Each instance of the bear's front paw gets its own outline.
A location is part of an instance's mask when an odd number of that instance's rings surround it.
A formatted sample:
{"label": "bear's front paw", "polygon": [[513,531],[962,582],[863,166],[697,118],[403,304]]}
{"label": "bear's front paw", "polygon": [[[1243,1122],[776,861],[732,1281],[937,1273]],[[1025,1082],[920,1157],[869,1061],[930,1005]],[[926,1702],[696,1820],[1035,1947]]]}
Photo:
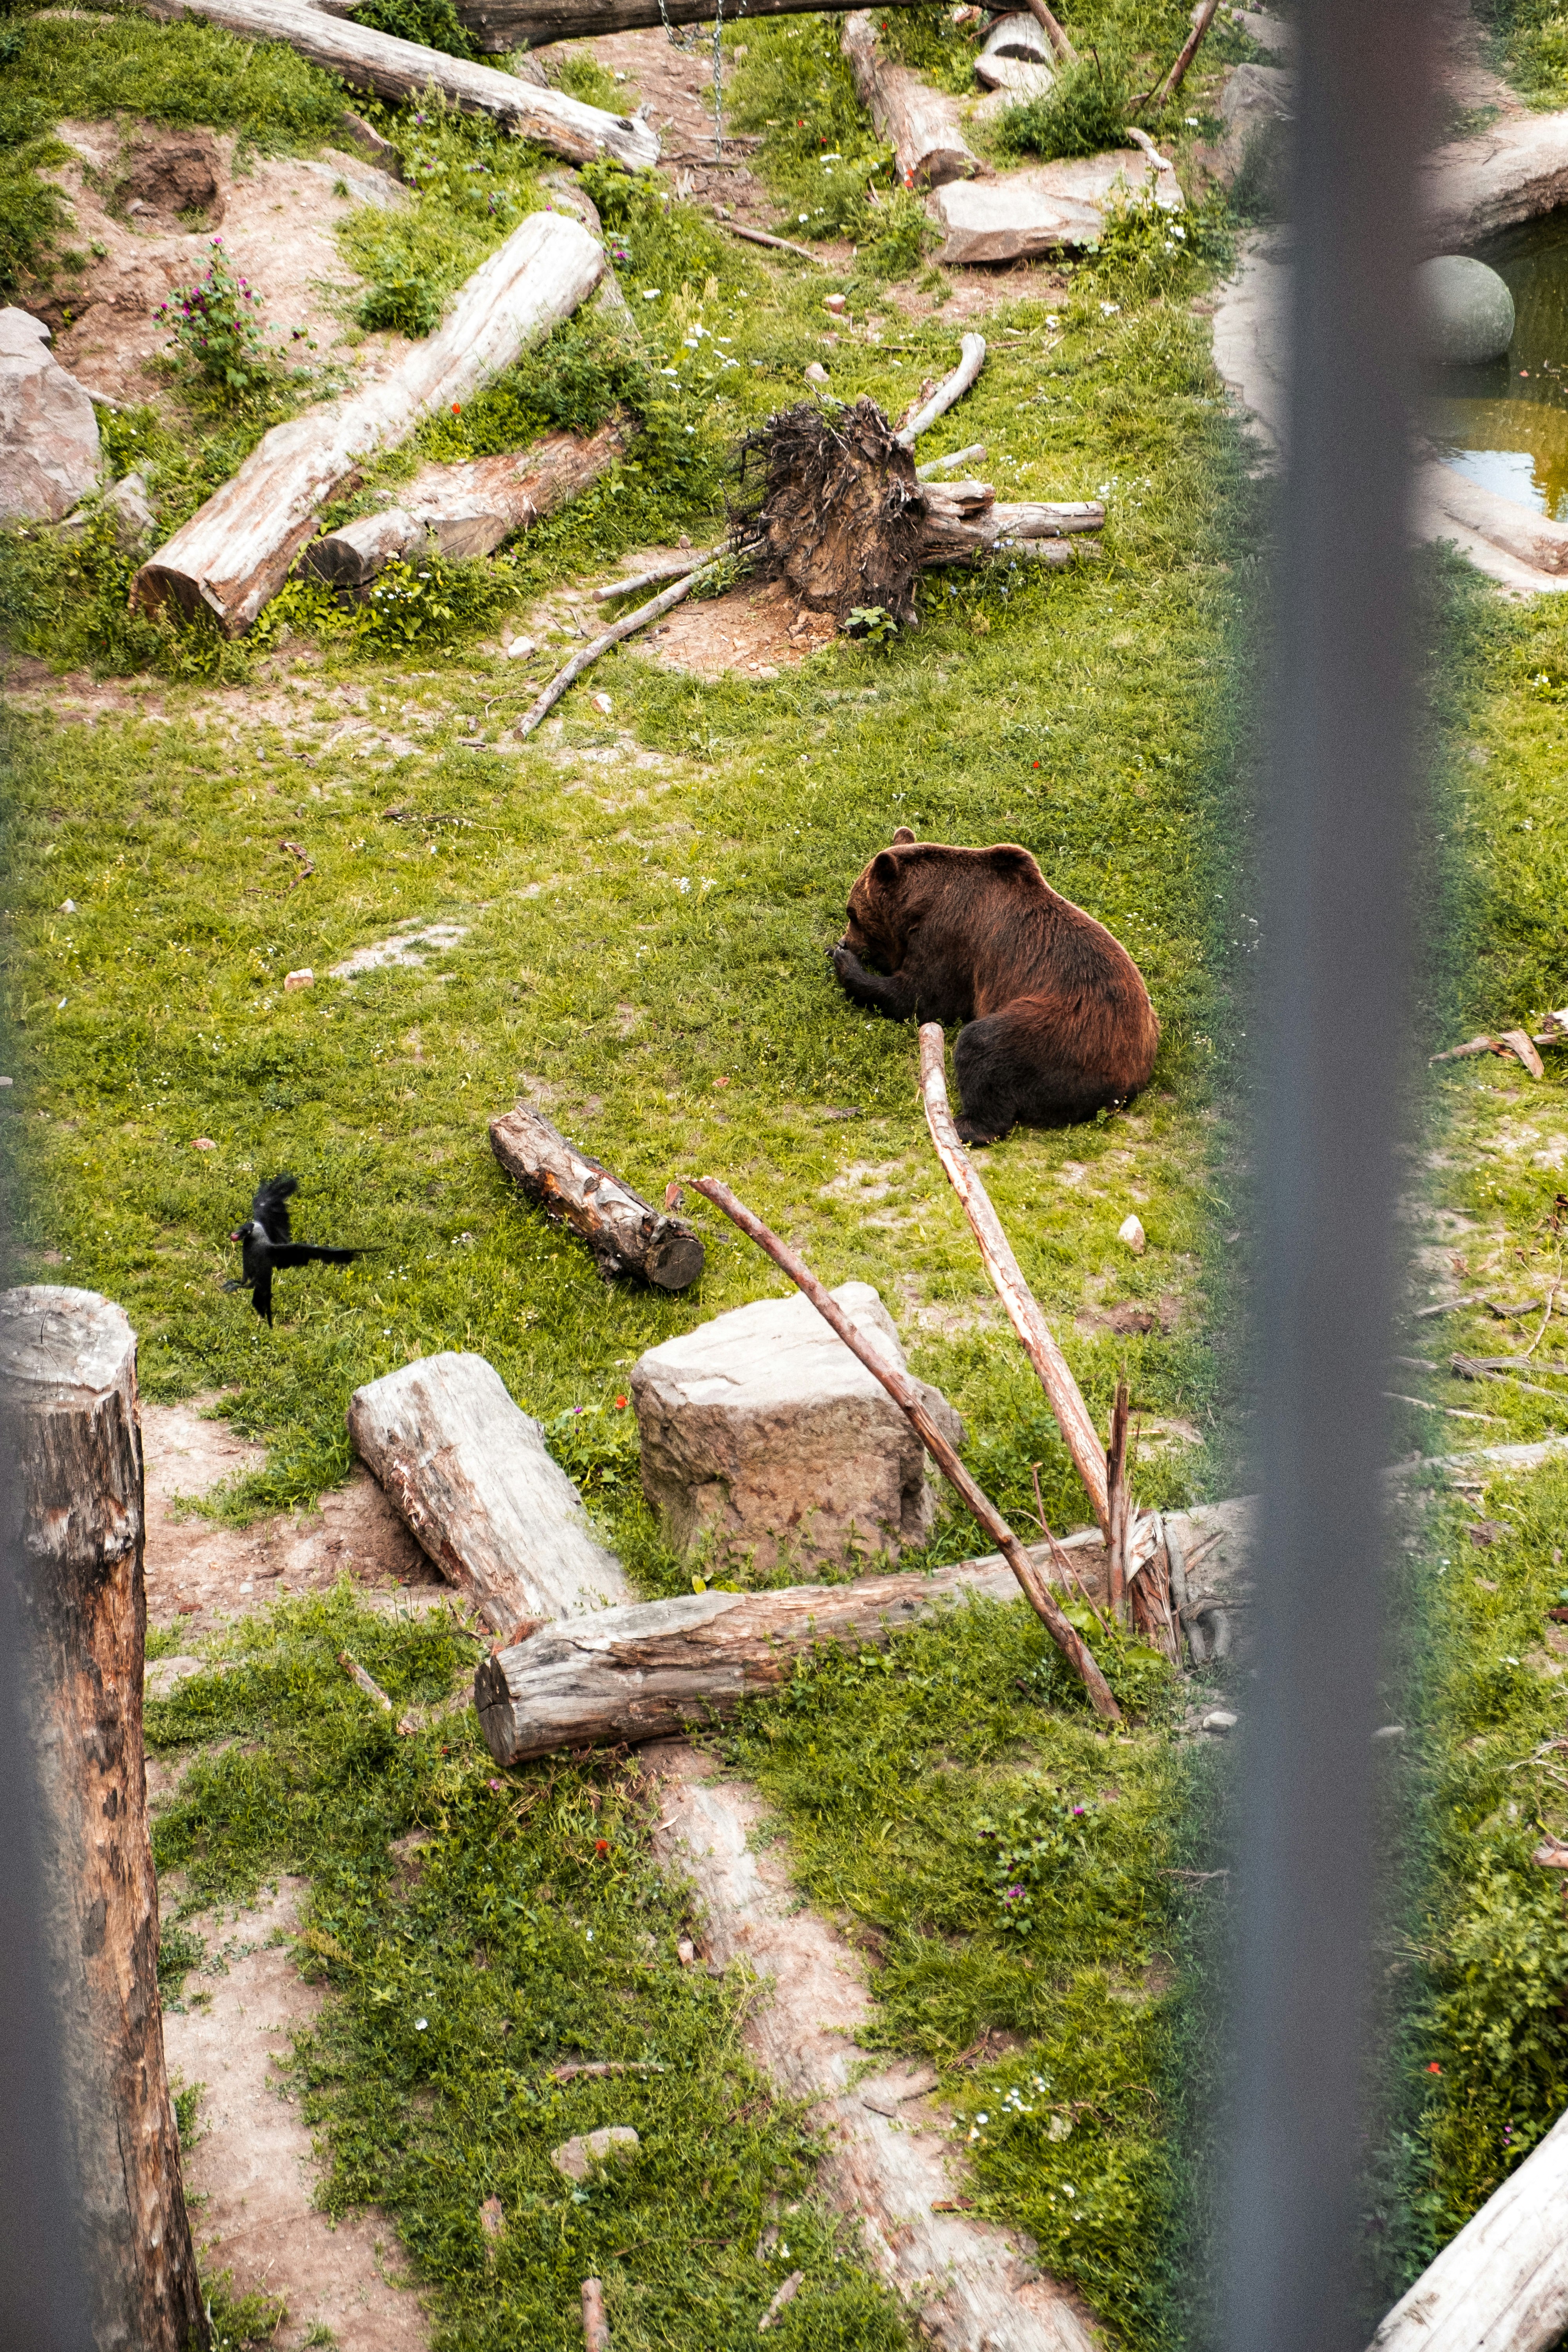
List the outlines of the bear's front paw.
{"label": "bear's front paw", "polygon": [[836,975],[842,983],[865,978],[863,968],[854,952],[845,942],[840,941],[827,950],[827,959]]}
{"label": "bear's front paw", "polygon": [[983,1128],[968,1118],[961,1117],[955,1123],[955,1130],[961,1141],[967,1146],[984,1147],[993,1144],[1002,1139],[1005,1130]]}

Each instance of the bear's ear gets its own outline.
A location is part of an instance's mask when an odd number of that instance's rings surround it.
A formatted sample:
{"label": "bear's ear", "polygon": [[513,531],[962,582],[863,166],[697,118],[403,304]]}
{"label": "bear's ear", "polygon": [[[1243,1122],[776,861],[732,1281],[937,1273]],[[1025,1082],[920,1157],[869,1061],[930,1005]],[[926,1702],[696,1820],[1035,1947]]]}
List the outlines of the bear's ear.
{"label": "bear's ear", "polygon": [[896,886],[899,878],[899,863],[888,850],[878,854],[872,862],[869,869],[871,882],[885,888],[891,888]]}
{"label": "bear's ear", "polygon": [[893,838],[894,845],[911,844],[915,841],[916,835],[909,826],[900,825],[895,832]]}

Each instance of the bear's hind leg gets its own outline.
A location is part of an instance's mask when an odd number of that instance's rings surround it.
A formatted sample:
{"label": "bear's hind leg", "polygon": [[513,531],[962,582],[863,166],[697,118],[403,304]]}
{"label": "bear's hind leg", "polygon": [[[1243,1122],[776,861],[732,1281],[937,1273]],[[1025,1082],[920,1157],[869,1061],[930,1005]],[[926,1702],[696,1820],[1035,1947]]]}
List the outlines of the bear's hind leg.
{"label": "bear's hind leg", "polygon": [[1053,1126],[1089,1118],[1108,1099],[1103,1090],[1086,1090],[1083,1074],[1058,1054],[1040,1003],[1026,1000],[968,1024],[961,1032],[954,1049],[954,1068],[962,1106],[957,1132],[966,1143],[984,1144],[1000,1139],[1019,1121],[1037,1126]]}

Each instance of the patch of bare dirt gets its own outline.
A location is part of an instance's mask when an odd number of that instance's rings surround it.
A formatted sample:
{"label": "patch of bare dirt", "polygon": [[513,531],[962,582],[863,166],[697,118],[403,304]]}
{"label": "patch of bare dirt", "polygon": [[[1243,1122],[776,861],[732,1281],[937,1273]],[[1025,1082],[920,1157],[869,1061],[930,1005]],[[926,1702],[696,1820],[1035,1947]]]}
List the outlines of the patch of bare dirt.
{"label": "patch of bare dirt", "polygon": [[798,605],[784,583],[743,583],[724,595],[679,606],[648,635],[647,642],[662,665],[707,677],[737,671],[766,678],[800,664],[837,635],[832,617]]}
{"label": "patch of bare dirt", "polygon": [[289,2316],[271,2341],[279,2352],[294,2352],[326,2328],[342,2352],[424,2352],[430,2336],[426,2315],[405,2277],[403,2251],[387,2218],[371,2210],[331,2222],[313,2205],[321,2171],[290,2085],[276,2070],[297,2033],[313,2025],[325,1996],[300,1977],[290,1947],[307,1883],[285,1877],[270,1897],[252,1910],[199,1915],[184,1924],[205,1939],[210,1958],[185,1980],[185,1999],[164,2012],[164,2053],[174,2086],[202,2085],[196,2116],[197,2145],[184,2158],[184,2179],[200,2259],[207,2274],[229,2271],[237,2295],[257,2291],[284,2300]]}
{"label": "patch of bare dirt", "polygon": [[402,186],[362,159],[330,149],[315,159],[251,157],[237,175],[234,134],[66,120],[58,133],[77,157],[47,173],[68,198],[75,216],[68,247],[85,257],[68,292],[37,306],[55,330],[54,355],[90,389],[128,404],[150,402],[173,419],[184,412],[161,360],[169,333],[154,318],[160,305],[203,273],[216,233],[233,267],[262,295],[261,319],[282,345],[299,327],[317,350],[296,349],[293,358],[370,383],[386,373],[410,346],[392,331],[367,336],[353,349],[345,341],[352,298],[362,282],[339,256],[334,226],[362,204],[394,209],[407,201]]}
{"label": "patch of bare dirt", "polygon": [[448,1591],[374,1481],[357,1465],[346,1485],[323,1496],[318,1512],[276,1516],[237,1529],[182,1511],[178,1497],[200,1497],[262,1465],[266,1450],[237,1436],[226,1422],[203,1416],[219,1399],[206,1398],[174,1406],[142,1405],[146,1492],[146,1580],[149,1623],[162,1629],[178,1627],[194,1637],[288,1593],[330,1589],[344,1574],[373,1593],[436,1600]]}

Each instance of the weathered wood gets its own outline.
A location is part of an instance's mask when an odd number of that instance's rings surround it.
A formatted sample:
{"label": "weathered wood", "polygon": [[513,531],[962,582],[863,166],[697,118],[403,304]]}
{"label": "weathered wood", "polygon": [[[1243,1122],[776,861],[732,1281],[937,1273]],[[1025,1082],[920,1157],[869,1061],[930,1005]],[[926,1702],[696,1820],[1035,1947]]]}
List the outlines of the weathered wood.
{"label": "weathered wood", "polygon": [[987,348],[985,339],[977,333],[965,333],[961,340],[961,355],[958,366],[901,426],[897,436],[901,446],[911,450],[918,439],[972,388],[984,363]]}
{"label": "weathered wood", "polygon": [[602,2283],[595,2277],[583,2281],[581,2291],[582,2317],[584,2339],[584,2352],[610,2352],[611,2341],[605,2309]]}
{"label": "weathered wood", "polygon": [[[595,639],[581,647],[552,677],[517,726],[516,733],[523,739],[531,734],[573,684],[608,650],[629,635],[657,620],[685,598],[708,575],[701,570],[690,572],[635,610],[619,617]],[[682,1284],[666,1284],[667,1287],[681,1287]]]}
{"label": "weathered wood", "polygon": [[1108,1720],[1121,1720],[1121,1711],[1090,1651],[1052,1597],[1043,1579],[1003,1517],[972,1476],[934,1419],[917,1383],[874,1349],[795,1251],[781,1241],[717,1179],[695,1179],[692,1187],[718,1206],[784,1270],[900,1406],[962,1500],[1000,1549],[1026,1599],[1088,1691],[1096,1711]]}
{"label": "weathered wood", "polygon": [[[658,1739],[727,1716],[742,1698],[775,1688],[789,1678],[796,1660],[816,1643],[881,1646],[899,1630],[967,1595],[1010,1601],[1018,1596],[1016,1577],[999,1555],[923,1574],[889,1574],[837,1585],[804,1585],[758,1592],[706,1591],[621,1608],[551,1625],[483,1660],[475,1675],[474,1701],[490,1753],[507,1766],[556,1748]],[[1029,1556],[1040,1578],[1053,1574],[1051,1549],[1031,1547]]]}
{"label": "weathered wood", "polygon": [[1119,1381],[1114,1397],[1110,1442],[1107,1451],[1108,1515],[1107,1519],[1108,1596],[1112,1614],[1125,1628],[1129,1615],[1127,1591],[1127,1538],[1130,1505],[1126,1474],[1130,1416],[1130,1391],[1126,1381]]}
{"label": "weathered wood", "polygon": [[1074,1375],[1024,1276],[994,1209],[953,1125],[945,1083],[945,1034],[940,1023],[922,1023],[919,1033],[922,1097],[932,1144],[973,1231],[986,1274],[1036,1370],[1101,1531],[1110,1532],[1107,1456]]}
{"label": "weathered wood", "polygon": [[1182,83],[1207,32],[1216,12],[1219,0],[1202,0],[1194,13],[1191,30],[1163,83],[1143,100],[1136,101],[1140,105],[1152,103],[1156,111],[1168,104]]}
{"label": "weathered wood", "polygon": [[[1100,502],[994,502],[980,510],[946,498],[947,485],[930,483],[921,485],[926,504],[919,559],[923,569],[955,563],[974,564],[1005,551],[1027,550],[1036,555],[1047,552],[1038,542],[1059,542],[1071,536],[1100,530],[1106,514]],[[1068,562],[1070,551],[1063,544],[1056,560]]]}
{"label": "weathered wood", "polygon": [[451,561],[489,554],[506,539],[568,503],[607,470],[629,445],[636,429],[630,418],[619,412],[587,437],[565,432],[547,436],[526,451],[501,454],[459,464],[428,466],[405,488],[396,507],[356,520],[306,543],[300,567],[338,589],[360,593],[394,560],[431,551]]}
{"label": "weathered wood", "polygon": [[691,1226],[655,1208],[594,1158],[575,1149],[541,1112],[521,1106],[489,1122],[489,1138],[497,1160],[532,1202],[553,1218],[571,1225],[588,1244],[605,1278],[633,1274],[666,1291],[687,1289],[702,1273],[705,1250]]}
{"label": "weathered wood", "polygon": [[37,1742],[44,1908],[38,1925],[57,2001],[74,2198],[96,2352],[189,2352],[211,2342],[185,2208],[177,2132],[168,2087],[157,1977],[159,1913],[147,1824],[142,1717],[145,1628],[142,1470],[134,1335],[122,1311],[92,1292],[32,1286],[0,1297],[0,1422],[6,1451],[5,1556],[18,1576],[26,1704]]}
{"label": "weathered wood", "polygon": [[1568,2206],[1568,2116],[1560,2119],[1395,2305],[1374,2334],[1371,2352],[1475,2352],[1478,2347],[1498,2347],[1500,2352],[1543,2352],[1559,2344],[1568,2325],[1568,2233],[1563,2223]]}
{"label": "weathered wood", "polygon": [[706,549],[686,551],[668,558],[657,560],[635,574],[623,576],[593,591],[597,602],[618,601],[674,579],[683,578],[704,568],[727,551],[725,541]]}
{"label": "weathered wood", "polygon": [[1047,0],[1026,0],[1029,10],[1042,27],[1056,54],[1066,63],[1077,62],[1078,54],[1069,37],[1047,4]]}
{"label": "weathered wood", "polygon": [[489,1362],[472,1353],[442,1353],[417,1360],[357,1390],[346,1419],[352,1443],[436,1567],[469,1599],[495,1633],[506,1637],[521,1619],[549,1620],[629,1601],[633,1596],[618,1562],[595,1540],[575,1488],[549,1454],[540,1424],[520,1412]]}
{"label": "weathered wood", "polygon": [[973,460],[984,460],[988,454],[986,445],[975,443],[941,457],[922,462],[916,469],[917,479],[927,482],[941,475],[950,474],[952,468]]}
{"label": "weathered wood", "polygon": [[631,170],[651,168],[658,162],[659,143],[652,126],[641,118],[618,116],[573,99],[557,89],[382,33],[301,0],[145,0],[151,13],[169,21],[195,14],[246,39],[280,40],[349,85],[396,101],[413,100],[425,91],[437,90],[463,111],[486,114],[504,123],[514,135],[530,139],[574,163],[608,156]]}
{"label": "weathered wood", "polygon": [[864,9],[846,17],[840,43],[861,101],[868,108],[879,134],[894,147],[897,172],[906,186],[935,186],[973,176],[980,166],[958,126],[953,100],[931,89],[913,70],[893,62],[879,51],[876,16]]}
{"label": "weathered wood", "polygon": [[143,610],[172,604],[189,616],[205,608],[230,636],[243,633],[282,585],[300,549],[316,532],[321,505],[357,481],[357,467],[367,454],[399,443],[423,417],[452,403],[466,401],[576,309],[597,284],[605,268],[604,252],[580,223],[552,212],[531,215],[463,286],[442,329],[413,348],[395,370],[377,384],[271,429],[226,486],[205,503],[137,572],[132,599]]}

